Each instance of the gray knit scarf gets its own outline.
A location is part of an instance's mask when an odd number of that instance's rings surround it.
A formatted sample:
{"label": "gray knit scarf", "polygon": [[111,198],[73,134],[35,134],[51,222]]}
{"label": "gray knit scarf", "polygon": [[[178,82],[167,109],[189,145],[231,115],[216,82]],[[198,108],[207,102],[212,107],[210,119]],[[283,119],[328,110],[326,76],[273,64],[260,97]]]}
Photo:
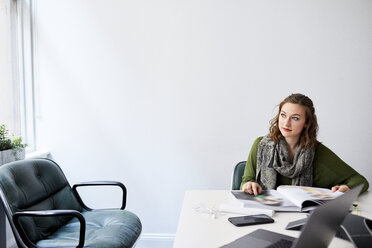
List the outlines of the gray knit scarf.
{"label": "gray knit scarf", "polygon": [[297,146],[292,165],[289,161],[289,156],[287,144],[284,138],[280,138],[278,144],[271,140],[269,135],[266,135],[260,142],[258,146],[257,160],[256,179],[263,189],[272,189],[276,188],[277,172],[284,176],[292,179],[292,185],[307,186],[312,186],[313,180],[313,168],[312,164],[315,153],[315,149],[301,149],[300,145]]}

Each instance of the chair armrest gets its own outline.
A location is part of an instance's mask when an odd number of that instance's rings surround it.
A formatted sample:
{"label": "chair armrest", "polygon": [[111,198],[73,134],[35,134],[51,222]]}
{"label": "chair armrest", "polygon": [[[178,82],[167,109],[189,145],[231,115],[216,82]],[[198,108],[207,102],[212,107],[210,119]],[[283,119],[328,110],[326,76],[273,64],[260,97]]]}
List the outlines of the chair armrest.
{"label": "chair armrest", "polygon": [[120,209],[122,210],[125,209],[126,205],[126,201],[127,193],[126,187],[120,182],[114,181],[92,181],[90,182],[86,182],[78,183],[73,185],[72,189],[79,202],[85,209],[89,210],[93,210],[85,205],[78,192],[77,191],[77,187],[88,186],[117,186],[121,188],[123,193],[122,205]]}
{"label": "chair armrest", "polygon": [[75,210],[44,210],[40,211],[28,211],[18,212],[14,213],[13,218],[13,220],[15,224],[17,229],[23,232],[23,235],[27,240],[33,247],[39,247],[32,243],[25,234],[21,225],[19,221],[20,218],[25,216],[32,217],[42,217],[63,216],[72,216],[77,218],[80,223],[80,229],[79,242],[76,248],[79,248],[84,247],[85,238],[86,224],[85,220],[82,214],[79,212]]}

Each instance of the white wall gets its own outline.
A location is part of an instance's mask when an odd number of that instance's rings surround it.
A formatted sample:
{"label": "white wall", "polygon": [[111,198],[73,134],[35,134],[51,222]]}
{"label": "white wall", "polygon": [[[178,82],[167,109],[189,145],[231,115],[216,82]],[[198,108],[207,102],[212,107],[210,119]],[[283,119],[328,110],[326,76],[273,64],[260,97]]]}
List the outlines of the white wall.
{"label": "white wall", "polygon": [[[370,151],[372,144],[371,118],[372,106],[372,1],[355,0],[269,1],[239,0],[146,0],[136,1],[114,0],[36,0],[35,4],[36,74],[38,101],[37,135],[39,148],[51,150],[54,158],[63,168],[71,183],[89,180],[106,179],[123,181],[128,189],[128,209],[141,216],[145,234],[175,234],[184,193],[187,189],[229,189],[231,169],[237,161],[245,160],[254,139],[267,133],[269,120],[275,115],[275,106],[290,93],[300,92],[309,95],[315,103],[320,126],[319,139],[372,182]],[[117,202],[105,193],[88,195],[90,202],[105,196],[109,204]]]}

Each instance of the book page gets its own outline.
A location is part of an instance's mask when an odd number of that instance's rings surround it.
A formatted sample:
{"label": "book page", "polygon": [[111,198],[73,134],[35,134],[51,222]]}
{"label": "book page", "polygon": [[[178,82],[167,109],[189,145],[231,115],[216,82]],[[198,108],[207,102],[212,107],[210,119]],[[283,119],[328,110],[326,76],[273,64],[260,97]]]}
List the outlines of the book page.
{"label": "book page", "polygon": [[343,194],[343,193],[338,191],[334,192],[333,193],[330,189],[313,187],[300,186],[282,185],[277,188],[277,191],[284,195],[292,202],[298,207],[302,207],[302,203],[305,201],[310,200],[320,204],[333,199]]}
{"label": "book page", "polygon": [[264,190],[261,194],[256,196],[252,194],[248,194],[242,191],[231,191],[232,195],[239,201],[244,203],[244,207],[246,207],[268,209],[279,211],[300,211],[300,208],[298,207],[282,194],[275,190]]}

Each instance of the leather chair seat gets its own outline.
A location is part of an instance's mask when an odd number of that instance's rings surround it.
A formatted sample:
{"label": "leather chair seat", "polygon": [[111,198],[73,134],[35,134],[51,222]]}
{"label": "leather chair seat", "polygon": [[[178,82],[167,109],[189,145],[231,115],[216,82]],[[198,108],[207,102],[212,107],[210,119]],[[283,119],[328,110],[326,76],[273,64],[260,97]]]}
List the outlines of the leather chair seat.
{"label": "leather chair seat", "polygon": [[[138,217],[129,211],[125,210],[105,210],[103,211],[97,210],[95,211],[83,211],[82,214],[86,221],[86,229],[85,246],[93,248],[113,248],[132,247],[131,238],[129,237],[139,236],[141,232],[141,223]],[[76,246],[79,239],[79,233],[80,223],[75,219],[73,219],[54,233],[43,240],[37,242],[37,245],[41,247],[57,247]]]}

